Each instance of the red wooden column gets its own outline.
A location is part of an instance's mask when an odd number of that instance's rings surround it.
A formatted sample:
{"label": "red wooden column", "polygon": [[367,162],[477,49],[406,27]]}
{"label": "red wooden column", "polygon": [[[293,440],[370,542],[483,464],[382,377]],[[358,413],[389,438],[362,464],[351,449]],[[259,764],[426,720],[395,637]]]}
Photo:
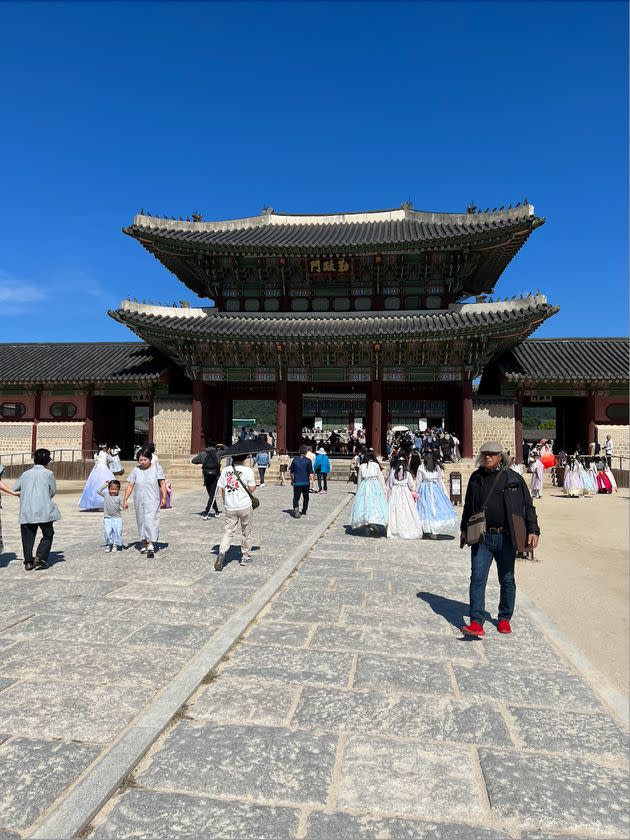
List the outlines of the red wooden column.
{"label": "red wooden column", "polygon": [[32,428],[31,445],[31,455],[34,455],[34,453],[37,448],[37,433],[41,412],[41,391],[37,390],[35,393],[34,406],[34,412]]}
{"label": "red wooden column", "polygon": [[148,428],[147,433],[149,442],[154,442],[154,407],[155,395],[151,390],[149,393],[148,414]]}
{"label": "red wooden column", "polygon": [[86,393],[85,412],[85,418],[82,435],[82,443],[83,457],[88,459],[92,457],[93,443],[93,414],[94,410],[93,393],[91,390]]}
{"label": "red wooden column", "polygon": [[461,412],[461,452],[462,458],[473,458],[473,422],[472,399],[472,382],[469,380],[462,383],[461,392],[462,403]]}
{"label": "red wooden column", "polygon": [[203,448],[203,430],[202,426],[203,404],[205,393],[204,383],[199,380],[193,380],[192,387],[192,418],[191,441],[191,454],[200,452]]}
{"label": "red wooden column", "polygon": [[278,451],[287,449],[287,400],[288,396],[287,391],[287,381],[279,381],[276,386],[277,416],[276,428],[277,442],[276,444]]}
{"label": "red wooden column", "polygon": [[586,416],[587,434],[586,447],[585,452],[589,451],[588,447],[591,442],[595,440],[596,432],[597,397],[593,392],[589,392],[586,401]]}
{"label": "red wooden column", "polygon": [[287,451],[292,452],[296,452],[299,448],[301,438],[302,420],[302,399],[303,387],[302,383],[293,383],[287,383]]}
{"label": "red wooden column", "polygon": [[523,463],[523,441],[522,402],[522,393],[517,391],[515,397],[514,409],[515,431],[515,449],[514,454],[517,464]]}
{"label": "red wooden column", "polygon": [[369,440],[370,444],[378,456],[382,456],[383,418],[383,392],[382,383],[380,380],[371,382],[369,393],[369,401],[370,435]]}

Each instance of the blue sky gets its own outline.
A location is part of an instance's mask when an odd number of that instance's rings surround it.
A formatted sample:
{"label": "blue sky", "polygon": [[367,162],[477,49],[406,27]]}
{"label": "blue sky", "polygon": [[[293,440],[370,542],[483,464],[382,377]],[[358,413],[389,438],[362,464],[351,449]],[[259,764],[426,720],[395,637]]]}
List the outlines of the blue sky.
{"label": "blue sky", "polygon": [[1,152],[0,299],[2,341],[125,340],[133,336],[105,314],[127,296],[165,301],[196,298],[121,229],[141,208],[177,217],[199,210],[209,220],[258,214],[265,205],[286,212],[326,212],[388,208],[410,199],[417,209],[462,212],[471,200],[483,209],[518,203],[526,197],[547,220],[510,264],[496,290],[501,297],[539,289],[562,310],[537,332],[537,336],[625,335],[628,331],[627,5],[601,2],[233,3],[0,3]]}

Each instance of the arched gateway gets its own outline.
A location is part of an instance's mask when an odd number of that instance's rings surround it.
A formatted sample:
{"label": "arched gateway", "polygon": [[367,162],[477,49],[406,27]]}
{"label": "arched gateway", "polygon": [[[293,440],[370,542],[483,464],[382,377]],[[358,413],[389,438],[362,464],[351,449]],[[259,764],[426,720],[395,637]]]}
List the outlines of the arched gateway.
{"label": "arched gateway", "polygon": [[471,206],[464,214],[420,212],[406,204],[395,210],[331,215],[285,215],[267,209],[258,217],[215,222],[174,220],[141,214],[123,232],[137,240],[196,294],[212,302],[207,308],[167,307],[124,301],[111,315],[173,361],[193,381],[191,451],[198,451],[208,439],[225,439],[231,430],[232,399],[276,399],[278,448],[296,449],[303,423],[334,405],[335,415],[366,426],[369,443],[382,452],[387,424],[411,418],[439,419],[460,436],[464,458],[473,455],[472,382],[488,364],[517,345],[557,310],[541,295],[495,302],[487,301],[505,268],[533,231],[545,222],[528,203],[505,210],[482,212]]}

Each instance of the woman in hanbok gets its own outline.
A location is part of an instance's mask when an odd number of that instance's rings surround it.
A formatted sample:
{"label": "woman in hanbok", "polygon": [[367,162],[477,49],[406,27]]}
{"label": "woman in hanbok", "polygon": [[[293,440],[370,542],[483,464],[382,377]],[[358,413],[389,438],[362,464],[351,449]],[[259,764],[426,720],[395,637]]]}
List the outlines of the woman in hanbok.
{"label": "woman in hanbok", "polygon": [[583,491],[583,487],[579,469],[580,465],[578,460],[574,458],[568,458],[564,476],[563,489],[564,494],[570,497],[580,497]]}
{"label": "woman in hanbok", "polygon": [[597,483],[596,478],[590,468],[587,469],[580,463],[580,472],[582,483],[584,497],[591,497],[597,493]]}
{"label": "woman in hanbok", "polygon": [[118,476],[123,474],[124,470],[120,459],[120,455],[121,449],[116,445],[111,447],[109,452],[111,459],[109,466],[114,475]]}
{"label": "woman in hanbok", "polygon": [[95,464],[87,480],[78,504],[79,510],[102,510],[104,505],[103,497],[99,493],[105,484],[114,479],[114,475],[109,466],[112,460],[106,445],[99,445],[99,451],[94,455]]}
{"label": "woman in hanbok", "polygon": [[418,469],[416,479],[416,488],[418,496],[417,507],[424,537],[435,539],[439,533],[453,530],[457,527],[458,521],[454,508],[446,493],[443,482],[443,472],[438,461],[436,461],[431,453],[427,453]]}
{"label": "woman in hanbok", "polygon": [[389,521],[389,513],[386,495],[385,481],[375,453],[372,449],[366,454],[364,462],[357,466],[357,491],[353,502],[348,525],[353,529],[367,528],[368,534],[375,536],[382,529],[386,529]]}
{"label": "woman in hanbok", "polygon": [[545,469],[538,451],[534,451],[533,455],[534,459],[531,466],[532,477],[530,484],[530,492],[532,498],[542,498],[544,470]]}
{"label": "woman in hanbok", "polygon": [[405,457],[399,457],[389,473],[387,484],[389,516],[387,534],[388,538],[409,539],[422,539],[422,526],[418,512],[417,503],[417,495],[413,478],[407,469]]}
{"label": "woman in hanbok", "polygon": [[139,536],[142,543],[140,551],[146,554],[148,558],[154,558],[155,544],[159,538],[159,514],[160,508],[165,508],[167,501],[167,491],[164,473],[160,465],[153,462],[151,450],[147,447],[142,447],[137,454],[138,466],[133,469],[129,475],[123,501],[123,510],[128,509],[128,498],[134,493],[134,506]]}
{"label": "woman in hanbok", "polygon": [[453,447],[453,461],[458,462],[461,460],[460,443],[459,439],[454,435],[452,435]]}

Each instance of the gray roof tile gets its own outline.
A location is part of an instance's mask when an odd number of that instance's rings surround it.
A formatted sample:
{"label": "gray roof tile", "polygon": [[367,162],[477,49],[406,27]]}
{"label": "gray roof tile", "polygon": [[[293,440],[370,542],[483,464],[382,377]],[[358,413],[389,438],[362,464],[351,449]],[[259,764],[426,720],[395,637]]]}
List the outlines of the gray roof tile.
{"label": "gray roof tile", "polygon": [[170,364],[169,360],[154,348],[142,342],[96,342],[92,343],[14,343],[0,344],[0,385],[15,384],[76,383],[157,381]]}
{"label": "gray roof tile", "polygon": [[501,356],[496,363],[509,381],[517,382],[527,380],[550,381],[594,381],[599,380],[628,382],[630,366],[630,344],[627,338],[613,337],[615,338],[584,338],[528,339]]}

